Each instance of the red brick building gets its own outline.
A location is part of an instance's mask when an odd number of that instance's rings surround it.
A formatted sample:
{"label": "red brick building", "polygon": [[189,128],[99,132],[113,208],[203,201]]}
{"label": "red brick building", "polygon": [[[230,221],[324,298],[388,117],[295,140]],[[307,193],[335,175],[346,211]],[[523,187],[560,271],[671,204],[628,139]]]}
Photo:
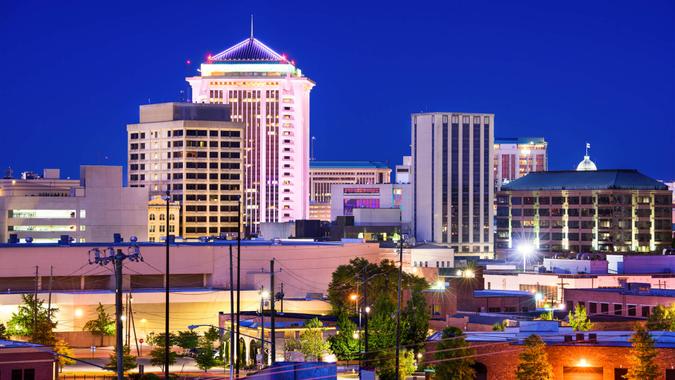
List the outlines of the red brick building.
{"label": "red brick building", "polygon": [[660,305],[668,306],[675,303],[675,290],[671,289],[653,289],[649,283],[625,283],[620,287],[584,289],[564,289],[564,298],[568,310],[571,310],[578,305],[584,307],[589,315],[613,315],[618,316],[633,317],[637,319],[647,319],[655,306]]}
{"label": "red brick building", "polygon": [[29,343],[13,341],[0,340],[0,379],[25,380],[46,380],[55,379],[55,355],[51,352],[49,348]]}
{"label": "red brick building", "polygon": [[[548,359],[553,368],[554,380],[622,380],[627,371],[631,346],[629,341],[632,331],[595,331],[580,333],[573,332],[571,328],[559,327],[556,321],[536,322],[520,322],[521,326],[516,328],[508,328],[503,332],[466,332],[466,340],[470,342],[475,350],[474,358],[476,362],[477,380],[515,380],[515,374],[519,361],[519,355],[523,349],[523,340],[533,334],[540,335],[547,345]],[[657,359],[661,374],[660,379],[667,380],[675,379],[675,333],[658,331],[651,332],[659,352]],[[424,360],[432,364],[435,359],[430,353]],[[428,352],[433,352],[436,348],[432,344],[426,347]],[[431,339],[438,339],[438,335]]]}

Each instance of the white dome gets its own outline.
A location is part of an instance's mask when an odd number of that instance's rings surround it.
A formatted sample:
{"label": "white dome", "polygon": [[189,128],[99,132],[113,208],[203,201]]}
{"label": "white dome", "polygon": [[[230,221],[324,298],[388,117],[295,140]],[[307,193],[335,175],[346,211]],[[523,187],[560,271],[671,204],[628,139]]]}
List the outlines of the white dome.
{"label": "white dome", "polygon": [[590,156],[589,155],[585,155],[583,160],[577,165],[576,171],[597,171],[597,168],[594,162],[590,160]]}

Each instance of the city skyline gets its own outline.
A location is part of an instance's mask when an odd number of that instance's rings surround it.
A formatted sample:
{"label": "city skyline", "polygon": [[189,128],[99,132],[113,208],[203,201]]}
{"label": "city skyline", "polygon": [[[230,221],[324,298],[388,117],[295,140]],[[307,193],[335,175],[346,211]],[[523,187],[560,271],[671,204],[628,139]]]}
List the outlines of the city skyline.
{"label": "city skyline", "polygon": [[[209,53],[214,54],[248,36],[249,13],[255,13],[255,35],[272,48],[288,54],[317,83],[311,102],[311,134],[316,137],[316,159],[366,160],[387,161],[391,168],[409,153],[409,116],[419,111],[495,113],[495,137],[541,135],[550,143],[549,170],[572,169],[582,159],[585,141],[593,143],[592,157],[600,169],[635,168],[655,178],[669,180],[675,174],[667,151],[673,140],[675,85],[672,23],[666,22],[673,5],[664,1],[646,9],[633,9],[624,4],[576,6],[562,12],[517,4],[508,9],[496,3],[487,8],[452,4],[431,17],[416,9],[406,18],[402,9],[386,9],[380,18],[375,5],[365,5],[362,18],[339,9],[329,18],[316,9],[315,17],[304,17],[274,6],[234,5],[229,12],[213,3],[214,13],[226,14],[230,23],[209,23],[197,17],[195,10],[175,12],[180,5],[171,3],[160,9],[140,4],[132,14],[123,7],[106,13],[90,5],[52,10],[30,10],[30,4],[6,4],[7,21],[3,27],[21,37],[10,40],[1,65],[10,75],[2,79],[2,101],[11,105],[6,111],[3,167],[11,166],[18,171],[60,166],[65,176],[76,177],[79,164],[125,165],[126,158],[124,125],[134,121],[138,104],[180,99],[179,91],[187,89],[185,77],[197,75],[196,69]],[[40,103],[42,119],[34,120],[24,118],[38,103],[16,99],[31,99],[38,93],[49,94],[50,102]],[[635,131],[649,128],[650,138],[632,148],[636,154],[618,154],[616,149],[635,142]],[[140,19],[163,15],[165,23],[138,24]],[[507,21],[508,15],[523,11],[519,25]],[[441,14],[465,14],[467,18],[449,18],[457,23],[448,23]],[[48,62],[43,57],[61,53],[60,48],[71,48]],[[399,21],[405,28],[395,28],[384,19]],[[25,155],[25,144],[31,144],[36,154]],[[58,155],[76,143],[79,149]],[[205,33],[188,33],[199,25]],[[134,24],[134,28],[124,31],[123,24]],[[398,73],[399,80],[387,80]]]}

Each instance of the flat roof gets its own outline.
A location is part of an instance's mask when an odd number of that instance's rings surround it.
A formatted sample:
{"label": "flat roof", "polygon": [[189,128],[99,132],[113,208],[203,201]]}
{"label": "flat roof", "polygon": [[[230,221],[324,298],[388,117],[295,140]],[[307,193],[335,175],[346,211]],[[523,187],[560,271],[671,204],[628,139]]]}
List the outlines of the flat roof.
{"label": "flat roof", "polygon": [[496,144],[546,144],[544,137],[495,137],[494,142]]}
{"label": "flat roof", "polygon": [[379,161],[322,161],[310,160],[310,169],[316,168],[314,169],[343,168],[354,168],[389,169],[389,166],[385,162]]}
{"label": "flat roof", "polygon": [[522,191],[545,190],[603,190],[614,189],[637,190],[668,190],[667,186],[633,169],[615,169],[611,170],[581,171],[570,170],[562,171],[531,172],[524,176],[501,186],[503,191]]}
{"label": "flat roof", "polygon": [[0,350],[4,349],[5,348],[30,348],[43,347],[42,345],[34,344],[34,343],[18,341],[8,340],[4,340],[0,339]]}
{"label": "flat roof", "polygon": [[487,297],[533,297],[534,295],[528,291],[506,290],[474,290],[473,295],[480,298]]}
{"label": "flat roof", "polygon": [[[132,242],[124,241],[119,243],[107,242],[87,242],[83,243],[75,242],[67,244],[51,243],[0,243],[0,248],[33,248],[37,247],[41,248],[50,247],[107,247],[111,246],[116,247],[128,247]],[[281,240],[241,240],[241,246],[271,246],[275,245],[286,246],[341,246],[345,244],[341,241],[311,241],[301,240],[295,241],[292,239],[285,239]],[[237,244],[237,240],[215,240],[217,241],[199,242],[190,241],[186,242],[176,242],[169,245],[173,247],[182,246],[228,246]],[[145,247],[156,246],[161,247],[165,246],[165,242],[137,242],[138,247]]]}

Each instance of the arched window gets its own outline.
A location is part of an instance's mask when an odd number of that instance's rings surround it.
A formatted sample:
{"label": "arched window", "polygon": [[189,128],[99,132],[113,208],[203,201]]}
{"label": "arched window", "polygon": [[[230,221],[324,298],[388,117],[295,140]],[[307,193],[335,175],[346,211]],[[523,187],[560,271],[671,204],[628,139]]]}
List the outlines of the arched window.
{"label": "arched window", "polygon": [[159,220],[162,221],[166,220],[165,219],[165,214],[160,214],[159,216]]}
{"label": "arched window", "polygon": [[175,214],[169,214],[169,220],[175,220]]}
{"label": "arched window", "polygon": [[149,219],[150,221],[154,221],[155,219],[155,214],[149,214]]}

